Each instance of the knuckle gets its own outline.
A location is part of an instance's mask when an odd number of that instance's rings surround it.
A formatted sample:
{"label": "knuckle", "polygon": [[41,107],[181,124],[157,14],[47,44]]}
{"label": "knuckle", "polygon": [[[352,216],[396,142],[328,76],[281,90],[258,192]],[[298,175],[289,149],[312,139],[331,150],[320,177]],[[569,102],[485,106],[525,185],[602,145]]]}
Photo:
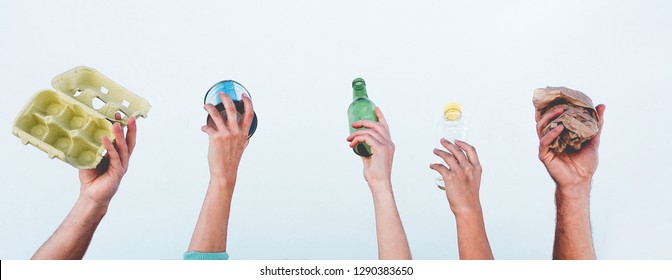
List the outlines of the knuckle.
{"label": "knuckle", "polygon": [[217,131],[213,136],[215,139],[220,140],[227,140],[229,139],[231,135],[226,131]]}
{"label": "knuckle", "polygon": [[481,171],[482,173],[482,166],[480,164],[476,164],[474,167],[474,169],[475,171],[480,173]]}

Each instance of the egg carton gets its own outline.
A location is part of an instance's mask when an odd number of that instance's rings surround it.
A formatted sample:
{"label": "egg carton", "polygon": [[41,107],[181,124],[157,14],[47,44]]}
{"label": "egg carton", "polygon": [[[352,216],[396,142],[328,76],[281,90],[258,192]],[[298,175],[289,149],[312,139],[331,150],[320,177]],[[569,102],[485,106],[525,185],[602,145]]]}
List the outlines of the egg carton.
{"label": "egg carton", "polygon": [[[30,144],[47,153],[50,158],[57,158],[79,169],[89,169],[94,168],[102,161],[104,149],[101,137],[106,136],[114,142],[112,126],[113,122],[118,122],[122,127],[126,126],[130,116],[146,118],[148,112],[151,107],[147,100],[138,96],[91,68],[79,66],[55,77],[52,81],[53,89],[40,90],[32,97],[16,118],[12,132],[21,139],[23,144]],[[119,121],[115,119],[115,113],[120,113],[122,117]]]}

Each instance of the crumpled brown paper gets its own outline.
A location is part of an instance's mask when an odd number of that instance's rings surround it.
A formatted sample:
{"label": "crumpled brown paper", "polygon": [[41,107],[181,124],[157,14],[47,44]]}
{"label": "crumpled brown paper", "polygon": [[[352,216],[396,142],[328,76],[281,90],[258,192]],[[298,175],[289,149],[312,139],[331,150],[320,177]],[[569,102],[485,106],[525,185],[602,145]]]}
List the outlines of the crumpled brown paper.
{"label": "crumpled brown paper", "polygon": [[581,92],[564,87],[548,87],[534,90],[533,98],[533,104],[535,108],[542,116],[547,112],[560,107],[564,108],[564,112],[559,116],[550,122],[542,131],[544,135],[562,123],[565,128],[561,134],[555,139],[551,143],[549,147],[554,153],[561,153],[566,150],[570,152],[579,150],[583,143],[591,139],[597,134],[599,130],[597,114],[594,108],[592,101],[588,96]]}

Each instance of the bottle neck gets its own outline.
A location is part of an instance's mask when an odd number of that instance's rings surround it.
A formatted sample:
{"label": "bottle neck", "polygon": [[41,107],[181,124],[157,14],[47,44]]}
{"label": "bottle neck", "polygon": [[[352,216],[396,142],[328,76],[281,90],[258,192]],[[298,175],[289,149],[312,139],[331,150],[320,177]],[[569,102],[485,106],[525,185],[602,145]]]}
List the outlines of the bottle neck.
{"label": "bottle neck", "polygon": [[363,88],[359,89],[353,88],[353,101],[354,99],[363,98],[368,98],[368,94],[367,93],[366,88]]}

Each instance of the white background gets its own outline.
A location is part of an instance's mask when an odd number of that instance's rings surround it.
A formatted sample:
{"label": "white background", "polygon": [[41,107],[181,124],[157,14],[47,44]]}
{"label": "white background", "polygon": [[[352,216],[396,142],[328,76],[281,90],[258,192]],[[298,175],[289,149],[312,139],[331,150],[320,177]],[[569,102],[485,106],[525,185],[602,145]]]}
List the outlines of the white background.
{"label": "white background", "polygon": [[537,141],[531,97],[535,87],[564,85],[587,93],[596,104],[607,104],[598,171],[594,178],[591,203],[593,233],[598,259],[670,259],[672,255],[672,217],[669,150],[672,65],[672,5],[665,1],[487,1],[335,1],[328,3],[312,1],[0,1],[0,83],[4,87],[0,115],[0,259],[28,259],[62,221],[79,194],[77,170],[31,146],[25,146],[11,133],[12,121],[34,93],[50,86],[51,78],[80,64],[94,68],[152,103],[149,118],[139,120],[138,142],[129,170],[85,256],[90,259],[179,259],[187,247],[208,184],[207,136],[199,130],[206,117],[202,104],[205,91],[218,80],[235,79],[250,90],[260,124],[242,159],[231,214],[228,249],[232,259],[373,259],[377,258],[372,200],[361,171],[361,161],[348,147],[347,107],[352,99],[351,80],[356,77],[365,77],[370,98],[386,113],[396,147],[393,182],[397,203],[415,259],[457,259],[456,229],[445,195],[433,186],[432,149],[438,142],[436,122],[446,101],[462,102],[470,128],[469,141],[477,147],[484,169],[481,192],[487,231],[496,259],[548,259],[551,255],[555,218],[552,181],[537,158]]}

